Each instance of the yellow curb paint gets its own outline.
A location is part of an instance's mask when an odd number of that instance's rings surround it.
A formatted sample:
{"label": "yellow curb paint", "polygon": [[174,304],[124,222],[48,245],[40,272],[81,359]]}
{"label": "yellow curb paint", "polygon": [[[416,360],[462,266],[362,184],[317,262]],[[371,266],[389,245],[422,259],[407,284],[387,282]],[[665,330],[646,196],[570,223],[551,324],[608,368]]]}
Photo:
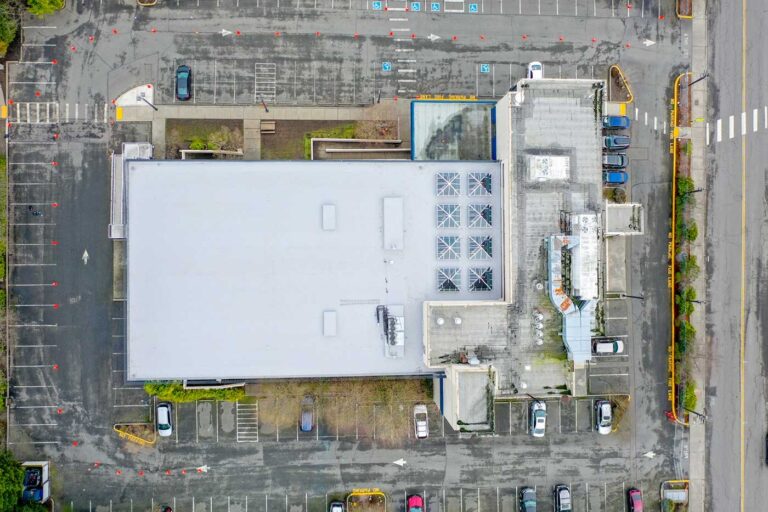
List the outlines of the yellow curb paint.
{"label": "yellow curb paint", "polygon": [[619,106],[620,110],[620,114],[624,116],[625,115],[626,115],[627,110],[627,106],[625,103],[621,103]]}
{"label": "yellow curb paint", "polygon": [[8,109],[7,105],[2,105],[0,108],[0,118],[6,119],[8,116]]}
{"label": "yellow curb paint", "polygon": [[117,121],[121,121],[123,118],[123,108],[121,107],[116,107],[116,119]]}

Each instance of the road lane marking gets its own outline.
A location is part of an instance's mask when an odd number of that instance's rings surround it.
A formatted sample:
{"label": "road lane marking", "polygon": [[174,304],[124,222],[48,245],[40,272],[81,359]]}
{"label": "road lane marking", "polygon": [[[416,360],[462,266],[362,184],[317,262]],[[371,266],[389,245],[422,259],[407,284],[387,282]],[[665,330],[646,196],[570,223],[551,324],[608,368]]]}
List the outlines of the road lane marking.
{"label": "road lane marking", "polygon": [[710,144],[710,127],[709,123],[706,123],[705,134],[706,132],[706,146],[709,146]]}
{"label": "road lane marking", "polygon": [[635,108],[635,120],[638,120],[639,116],[639,109],[637,108]]}
{"label": "road lane marking", "polygon": [[657,118],[658,117],[654,116],[653,121],[653,127],[654,131],[656,131],[658,130],[657,123]]}
{"label": "road lane marking", "polygon": [[735,122],[733,114],[729,117],[729,138],[732,139],[734,138],[734,124]]}
{"label": "road lane marking", "polygon": [[747,113],[742,111],[741,116],[741,135],[746,135],[747,131]]}
{"label": "road lane marking", "polygon": [[753,111],[753,132],[757,132],[758,130],[758,109],[755,108]]}
{"label": "road lane marking", "polygon": [[716,123],[716,140],[717,142],[721,142],[722,138],[722,119],[718,119]]}

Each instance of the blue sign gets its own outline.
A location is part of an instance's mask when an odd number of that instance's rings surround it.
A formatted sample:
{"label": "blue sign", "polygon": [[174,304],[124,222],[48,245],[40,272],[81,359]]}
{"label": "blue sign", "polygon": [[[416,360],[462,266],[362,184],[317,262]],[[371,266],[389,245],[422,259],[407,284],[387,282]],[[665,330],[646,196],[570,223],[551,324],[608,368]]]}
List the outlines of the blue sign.
{"label": "blue sign", "polygon": [[479,12],[478,8],[478,4],[474,3],[470,3],[472,4],[469,4],[469,12],[472,13],[477,13]]}
{"label": "blue sign", "polygon": [[421,10],[421,2],[411,2],[411,10],[415,12],[420,12]]}
{"label": "blue sign", "polygon": [[390,72],[392,68],[392,66],[390,62],[382,62],[382,71],[385,72]]}
{"label": "blue sign", "polygon": [[378,0],[372,2],[372,6],[373,10],[382,10],[382,1]]}
{"label": "blue sign", "polygon": [[431,5],[431,11],[434,12],[439,12],[440,10],[440,3],[438,2],[432,2]]}
{"label": "blue sign", "polygon": [[490,64],[480,64],[480,73],[490,73]]}

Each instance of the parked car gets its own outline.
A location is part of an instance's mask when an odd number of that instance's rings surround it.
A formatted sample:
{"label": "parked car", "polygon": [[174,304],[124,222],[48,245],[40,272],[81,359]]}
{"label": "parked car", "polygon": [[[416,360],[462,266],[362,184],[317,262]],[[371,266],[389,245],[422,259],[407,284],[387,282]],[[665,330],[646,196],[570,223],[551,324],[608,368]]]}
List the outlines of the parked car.
{"label": "parked car", "polygon": [[344,512],[345,510],[345,506],[343,502],[341,501],[332,501],[329,506],[329,512]]}
{"label": "parked car", "polygon": [[623,135],[608,135],[603,137],[603,148],[607,150],[618,150],[625,149],[629,148],[631,140],[629,136]]}
{"label": "parked car", "polygon": [[571,499],[571,493],[569,487],[564,484],[559,484],[554,487],[553,491],[554,511],[557,512],[568,512],[572,510]]}
{"label": "parked car", "polygon": [[407,503],[406,512],[424,512],[424,501],[422,495],[411,495],[407,497]]}
{"label": "parked car", "polygon": [[537,400],[532,402],[531,401],[529,418],[530,426],[530,434],[534,437],[544,437],[546,428],[546,403]]}
{"label": "parked car", "polygon": [[626,168],[628,161],[627,155],[624,153],[603,153],[602,158],[603,168]]}
{"label": "parked car", "polygon": [[300,424],[300,430],[303,432],[311,432],[314,427],[314,398],[310,396],[305,396],[301,403]]}
{"label": "parked car", "polygon": [[536,500],[536,493],[534,488],[528,487],[523,487],[519,493],[519,512],[536,512],[537,503]]}
{"label": "parked car", "polygon": [[631,122],[629,117],[625,116],[604,116],[602,119],[602,125],[604,129],[629,129]]}
{"label": "parked car", "polygon": [[543,67],[541,63],[537,61],[533,61],[528,65],[527,74],[527,79],[539,79],[543,78]]}
{"label": "parked car", "polygon": [[595,342],[594,349],[594,354],[618,354],[624,352],[624,345],[623,341],[619,340],[604,340]]}
{"label": "parked car", "polygon": [[620,170],[614,170],[604,169],[603,174],[603,180],[604,184],[611,185],[618,185],[625,184],[628,179],[628,175],[626,171]]}
{"label": "parked car", "polygon": [[414,418],[415,437],[418,439],[423,439],[427,438],[429,433],[428,424],[428,413],[427,406],[423,404],[417,404],[414,408],[413,414]]}
{"label": "parked car", "polygon": [[643,512],[643,503],[642,492],[638,489],[634,488],[630,488],[627,493],[628,497],[628,508],[629,512]]}
{"label": "parked car", "polygon": [[156,412],[156,419],[158,434],[161,437],[167,437],[171,436],[173,432],[172,423],[172,407],[169,403],[163,402],[157,405]]}
{"label": "parked car", "polygon": [[186,65],[180,65],[176,71],[176,98],[181,101],[188,101],[191,97],[192,80],[191,75],[191,68]]}
{"label": "parked car", "polygon": [[595,421],[595,429],[599,434],[604,435],[610,434],[612,430],[612,409],[611,402],[607,400],[597,400],[595,403],[595,413],[594,417]]}

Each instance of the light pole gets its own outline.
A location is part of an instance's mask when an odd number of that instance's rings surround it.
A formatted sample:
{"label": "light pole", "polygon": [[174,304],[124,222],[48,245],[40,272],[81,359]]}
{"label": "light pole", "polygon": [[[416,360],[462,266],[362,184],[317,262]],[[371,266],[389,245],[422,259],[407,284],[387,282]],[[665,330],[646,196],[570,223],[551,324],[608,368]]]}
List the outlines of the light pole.
{"label": "light pole", "polygon": [[139,96],[139,100],[140,99],[146,103],[156,111],[160,110],[155,106],[155,105],[150,102],[143,96]]}
{"label": "light pole", "polygon": [[631,298],[635,299],[644,300],[645,298],[644,296],[638,295],[633,295],[621,293],[620,296],[620,298]]}

